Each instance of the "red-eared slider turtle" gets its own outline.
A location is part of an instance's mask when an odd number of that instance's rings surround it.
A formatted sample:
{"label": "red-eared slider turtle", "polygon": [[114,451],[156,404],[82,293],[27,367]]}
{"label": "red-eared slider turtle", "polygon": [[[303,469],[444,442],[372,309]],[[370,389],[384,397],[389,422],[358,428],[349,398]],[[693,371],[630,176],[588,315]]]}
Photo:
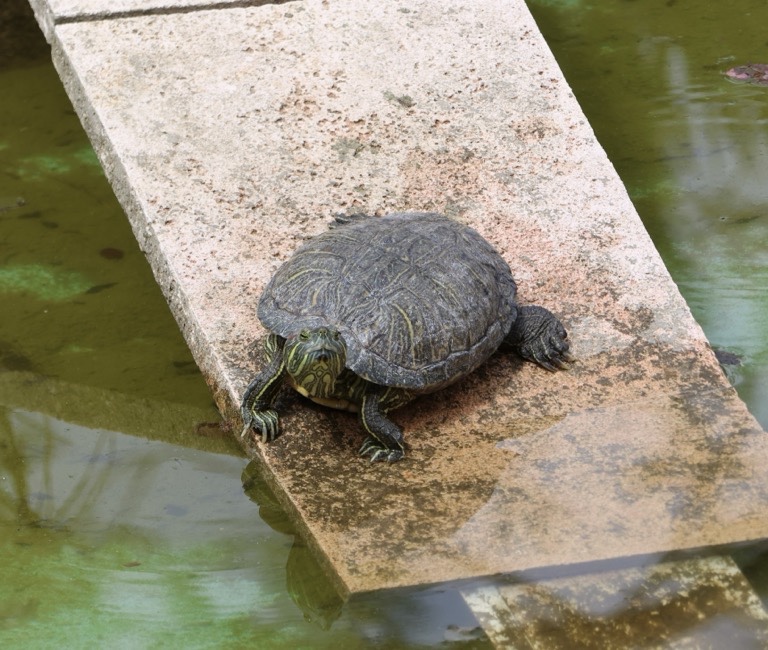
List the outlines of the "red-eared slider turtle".
{"label": "red-eared slider turtle", "polygon": [[379,218],[356,216],[305,243],[279,268],[263,292],[258,307],[258,316],[270,333],[266,342],[267,365],[249,385],[242,400],[243,438],[253,428],[265,443],[278,436],[278,414],[272,406],[284,382],[319,404],[360,412],[360,421],[369,435],[359,452],[374,461],[397,461],[404,456],[403,433],[386,415],[418,395],[439,390],[469,374],[490,357],[505,340],[522,356],[550,370],[564,368],[571,359],[566,331],[554,315],[540,306],[518,306],[515,301],[516,286],[508,265],[487,241],[471,228],[434,213],[398,213]]}

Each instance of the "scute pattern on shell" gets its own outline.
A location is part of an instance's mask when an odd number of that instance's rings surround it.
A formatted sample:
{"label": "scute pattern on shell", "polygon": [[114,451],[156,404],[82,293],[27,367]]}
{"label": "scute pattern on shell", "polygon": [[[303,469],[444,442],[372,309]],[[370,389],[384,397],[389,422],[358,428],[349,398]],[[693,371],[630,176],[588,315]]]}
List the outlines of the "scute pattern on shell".
{"label": "scute pattern on shell", "polygon": [[398,213],[379,218],[370,218],[330,230],[306,242],[275,274],[259,299],[258,316],[268,329],[286,338],[305,328],[330,327],[339,330],[347,345],[347,368],[374,383],[425,392],[438,389],[472,372],[496,351],[516,317],[515,296],[516,288],[509,267],[492,246],[473,229],[440,215],[429,213]]}

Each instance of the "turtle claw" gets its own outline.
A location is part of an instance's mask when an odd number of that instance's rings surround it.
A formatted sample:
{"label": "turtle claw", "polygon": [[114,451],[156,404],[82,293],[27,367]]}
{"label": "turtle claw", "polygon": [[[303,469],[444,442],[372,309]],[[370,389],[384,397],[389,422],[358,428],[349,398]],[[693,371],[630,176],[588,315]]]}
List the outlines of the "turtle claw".
{"label": "turtle claw", "polygon": [[553,372],[560,370],[568,370],[571,363],[575,362],[575,357],[569,353],[567,349],[561,351],[550,349],[548,354],[543,354],[539,352],[535,352],[528,358],[547,370]]}
{"label": "turtle claw", "polygon": [[541,356],[536,355],[531,359],[540,366],[548,371],[552,372],[556,372],[558,369],[562,369],[562,366],[558,366]]}
{"label": "turtle claw", "polygon": [[279,418],[277,412],[273,409],[268,409],[261,411],[248,411],[245,407],[242,410],[242,416],[244,424],[240,437],[245,438],[252,429],[258,435],[263,443],[271,442],[278,436],[279,428]]}
{"label": "turtle claw", "polygon": [[401,460],[404,456],[404,451],[401,449],[392,449],[385,447],[382,443],[372,436],[370,436],[364,442],[359,451],[360,456],[370,455],[370,463],[377,462],[386,462],[391,463]]}

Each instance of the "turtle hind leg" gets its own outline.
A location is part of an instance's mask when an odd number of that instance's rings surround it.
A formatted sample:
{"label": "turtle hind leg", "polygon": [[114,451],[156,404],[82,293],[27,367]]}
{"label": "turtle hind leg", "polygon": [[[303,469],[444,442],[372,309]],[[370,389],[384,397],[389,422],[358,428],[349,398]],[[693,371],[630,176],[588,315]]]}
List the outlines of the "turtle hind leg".
{"label": "turtle hind leg", "polygon": [[532,361],[548,370],[553,371],[560,369],[568,369],[568,364],[575,359],[570,353],[566,330],[557,318],[548,310],[539,306],[523,306],[518,308],[517,316],[510,331],[505,339],[505,344],[511,347],[526,360]]}
{"label": "turtle hind leg", "polygon": [[382,406],[384,391],[373,388],[363,395],[360,410],[360,419],[363,426],[369,435],[358,452],[362,456],[369,456],[372,462],[396,462],[404,457],[403,431],[393,422],[385,416],[385,411]]}

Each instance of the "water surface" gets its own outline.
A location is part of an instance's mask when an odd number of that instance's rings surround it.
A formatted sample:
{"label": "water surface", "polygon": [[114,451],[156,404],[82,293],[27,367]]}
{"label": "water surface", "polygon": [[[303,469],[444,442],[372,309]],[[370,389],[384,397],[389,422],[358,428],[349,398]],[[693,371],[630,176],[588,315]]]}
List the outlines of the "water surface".
{"label": "water surface", "polygon": [[[0,134],[0,288],[5,314],[0,321],[0,515],[3,578],[0,582],[0,647],[187,647],[344,648],[489,647],[455,589],[439,587],[358,599],[341,609],[283,514],[220,423],[207,388],[175,324],[50,63],[48,49],[27,11],[6,8],[14,31],[0,34],[0,121],[7,126]],[[728,372],[753,413],[768,425],[768,367],[766,267],[768,137],[766,127],[768,89],[730,84],[719,74],[729,66],[754,60],[766,51],[764,1],[740,0],[738,7],[677,2],[538,2],[530,4],[567,77],[695,315],[713,344],[741,358]],[[762,594],[768,593],[760,577],[768,573],[759,546],[741,550],[739,557]]]}

